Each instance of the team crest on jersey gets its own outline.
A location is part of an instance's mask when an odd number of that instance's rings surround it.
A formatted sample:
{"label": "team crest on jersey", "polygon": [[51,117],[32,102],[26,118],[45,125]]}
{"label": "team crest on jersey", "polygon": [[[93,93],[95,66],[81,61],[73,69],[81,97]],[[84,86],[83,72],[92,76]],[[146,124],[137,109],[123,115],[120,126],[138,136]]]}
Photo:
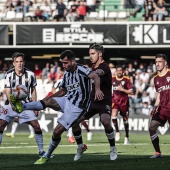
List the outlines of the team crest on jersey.
{"label": "team crest on jersey", "polygon": [[159,84],[159,82],[155,83],[158,84]]}
{"label": "team crest on jersey", "polygon": [[165,78],[167,79],[167,82],[170,82],[170,77]]}
{"label": "team crest on jersey", "polygon": [[25,82],[28,82],[30,80],[26,79],[25,78]]}
{"label": "team crest on jersey", "polygon": [[121,82],[122,87],[125,83],[125,81],[121,81]]}

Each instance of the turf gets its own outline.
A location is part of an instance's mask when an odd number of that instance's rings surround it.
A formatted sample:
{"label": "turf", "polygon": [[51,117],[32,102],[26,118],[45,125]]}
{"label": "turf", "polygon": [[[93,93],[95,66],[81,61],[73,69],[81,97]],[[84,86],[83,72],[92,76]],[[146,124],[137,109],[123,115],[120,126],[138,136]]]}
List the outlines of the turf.
{"label": "turf", "polygon": [[[38,158],[38,150],[34,139],[28,139],[28,134],[24,133],[19,133],[15,135],[15,138],[10,138],[5,136],[4,133],[3,142],[0,148],[1,155],[0,156],[0,170],[58,170],[56,169],[63,170],[148,170],[165,170],[170,169],[170,155],[169,157],[170,149],[170,143],[168,134],[163,136],[159,135],[160,139],[161,149],[164,156],[160,159],[150,159],[149,157],[154,154],[154,150],[152,145],[148,134],[130,134],[130,145],[123,145],[124,134],[121,135],[121,140],[116,143],[118,151],[118,159],[115,161],[109,161],[109,145],[105,136],[104,133],[94,133],[92,141],[86,141],[86,133],[83,133],[84,143],[86,143],[89,149],[84,153],[83,157],[79,161],[75,162],[73,160],[77,148],[76,144],[71,144],[67,142],[67,138],[65,133],[63,134],[61,143],[58,148],[54,151],[55,157],[46,164],[42,165],[34,165],[34,163]],[[51,133],[44,133],[44,138],[45,150],[47,150],[49,142],[51,138]]]}

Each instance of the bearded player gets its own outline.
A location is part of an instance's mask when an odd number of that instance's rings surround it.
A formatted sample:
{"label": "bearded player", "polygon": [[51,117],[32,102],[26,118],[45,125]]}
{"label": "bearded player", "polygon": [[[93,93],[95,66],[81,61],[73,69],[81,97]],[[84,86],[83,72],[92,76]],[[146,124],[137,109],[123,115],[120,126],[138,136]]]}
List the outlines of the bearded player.
{"label": "bearded player", "polygon": [[130,81],[129,77],[123,75],[123,67],[119,65],[117,65],[116,68],[116,77],[115,75],[112,79],[112,88],[113,92],[112,97],[112,121],[114,125],[116,132],[115,137],[115,141],[119,141],[120,139],[120,135],[117,118],[118,112],[119,112],[123,119],[125,130],[125,137],[124,144],[129,144],[129,125],[128,121],[129,113],[129,100],[128,95],[132,95],[133,93],[133,87],[131,82]]}
{"label": "bearded player", "polygon": [[157,132],[156,132],[158,127],[160,126],[164,126],[167,120],[169,124],[170,122],[170,70],[168,69],[167,56],[163,54],[157,54],[155,58],[155,62],[158,74],[154,77],[154,83],[157,94],[155,104],[153,109],[150,115],[152,118],[149,129],[151,140],[155,150],[156,151],[154,155],[149,158],[161,158],[162,156],[162,155],[159,144],[159,138]]}

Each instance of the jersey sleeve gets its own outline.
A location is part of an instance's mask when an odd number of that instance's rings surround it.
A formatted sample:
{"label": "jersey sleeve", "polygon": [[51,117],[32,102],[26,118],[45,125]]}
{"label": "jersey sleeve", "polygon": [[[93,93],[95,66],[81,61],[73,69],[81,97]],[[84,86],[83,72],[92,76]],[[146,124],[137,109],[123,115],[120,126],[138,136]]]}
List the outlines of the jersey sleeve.
{"label": "jersey sleeve", "polygon": [[31,76],[31,83],[30,87],[34,87],[37,86],[37,82],[35,74],[33,73]]}
{"label": "jersey sleeve", "polygon": [[11,74],[5,74],[4,88],[11,88],[11,82],[10,84]]}

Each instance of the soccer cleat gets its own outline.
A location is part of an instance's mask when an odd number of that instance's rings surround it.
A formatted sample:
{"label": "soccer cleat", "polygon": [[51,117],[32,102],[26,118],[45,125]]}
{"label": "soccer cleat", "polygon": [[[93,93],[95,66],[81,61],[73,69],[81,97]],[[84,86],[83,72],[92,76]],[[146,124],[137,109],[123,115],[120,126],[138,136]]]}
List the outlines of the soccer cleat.
{"label": "soccer cleat", "polygon": [[49,160],[49,158],[45,157],[41,157],[41,158],[37,160],[34,164],[44,164],[48,162]]}
{"label": "soccer cleat", "polygon": [[116,132],[115,137],[115,141],[119,141],[120,139],[120,132]]}
{"label": "soccer cleat", "polygon": [[22,106],[22,105],[21,101],[15,99],[14,95],[12,94],[10,94],[10,100],[14,106],[15,107],[15,111],[19,113],[21,113],[23,111]]}
{"label": "soccer cleat", "polygon": [[71,143],[75,143],[74,137],[72,136],[70,137],[68,137],[68,142]]}
{"label": "soccer cleat", "polygon": [[125,137],[124,141],[124,145],[126,145],[130,144],[129,138]]}
{"label": "soccer cleat", "polygon": [[[43,152],[39,152],[39,157],[43,157],[45,153],[45,151],[41,151]],[[54,156],[55,155],[51,154],[50,158],[53,158]]]}
{"label": "soccer cleat", "polygon": [[33,134],[31,134],[27,137],[31,139],[32,137],[33,139],[35,135]]}
{"label": "soccer cleat", "polygon": [[77,152],[74,158],[74,161],[76,161],[80,159],[83,153],[83,152],[87,150],[87,146],[84,144],[83,143],[83,147],[78,147]]}
{"label": "soccer cleat", "polygon": [[163,156],[161,153],[157,152],[152,156],[149,158],[162,158]]}
{"label": "soccer cleat", "polygon": [[6,133],[6,136],[9,137],[14,138],[14,135],[11,133]]}
{"label": "soccer cleat", "polygon": [[87,139],[88,141],[92,140],[92,134],[93,136],[92,132],[87,132]]}
{"label": "soccer cleat", "polygon": [[117,158],[117,150],[115,146],[111,147],[110,148],[110,160],[116,160]]}

